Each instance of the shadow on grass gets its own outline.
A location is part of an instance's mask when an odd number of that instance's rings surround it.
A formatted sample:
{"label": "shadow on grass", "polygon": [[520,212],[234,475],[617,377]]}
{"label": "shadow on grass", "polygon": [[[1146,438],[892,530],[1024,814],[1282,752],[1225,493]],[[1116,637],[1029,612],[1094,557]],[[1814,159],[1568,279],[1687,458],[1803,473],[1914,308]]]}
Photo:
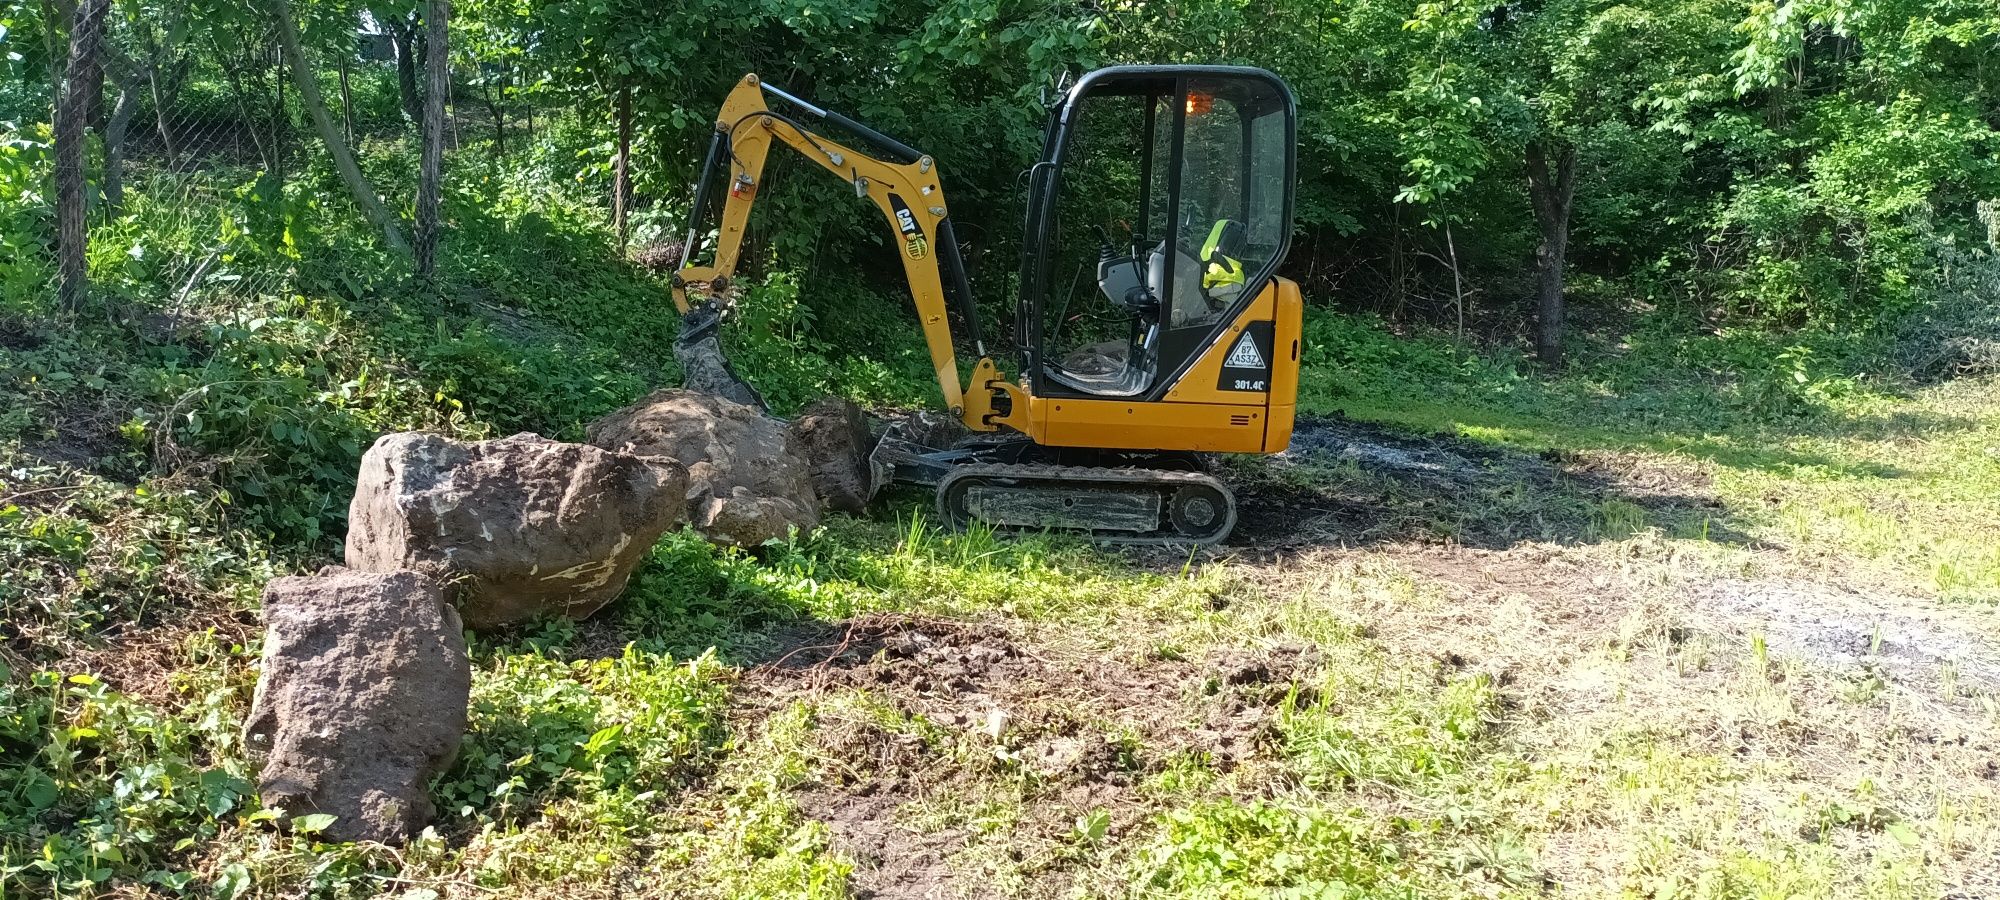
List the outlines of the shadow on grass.
{"label": "shadow on grass", "polygon": [[1446,542],[1486,549],[1501,549],[1525,542],[1590,543],[1623,539],[1649,527],[1675,535],[1744,544],[1752,539],[1731,525],[1729,512],[1715,496],[1707,475],[1634,456],[1603,456],[1550,449],[1537,453],[1448,434],[1423,435],[1335,417],[1306,417],[1299,420],[1290,450],[1273,458],[1239,462],[1233,474],[1242,508],[1232,545],[1266,552],[1325,545],[1358,546],[1412,542]]}
{"label": "shadow on grass", "polygon": [[1658,428],[1641,431],[1640,426],[1577,424],[1502,410],[1418,401],[1393,407],[1359,403],[1332,409],[1334,419],[1345,415],[1415,432],[1451,435],[1471,443],[1510,447],[1527,451],[1599,451],[1625,453],[1675,454],[1733,469],[1787,475],[1806,469],[1852,477],[1895,478],[1903,474],[1894,467],[1840,458],[1781,446],[1788,440],[1811,437],[1878,439],[1942,428],[1963,427],[1965,421],[1904,411],[1877,417],[1815,417],[1788,424],[1767,424],[1754,431],[1742,428],[1702,432],[1668,422],[1665,416]]}

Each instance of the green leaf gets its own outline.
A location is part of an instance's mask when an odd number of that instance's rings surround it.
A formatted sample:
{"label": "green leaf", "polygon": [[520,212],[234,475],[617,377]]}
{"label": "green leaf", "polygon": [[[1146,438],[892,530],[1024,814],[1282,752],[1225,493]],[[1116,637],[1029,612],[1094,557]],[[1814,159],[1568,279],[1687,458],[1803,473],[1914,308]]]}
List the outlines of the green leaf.
{"label": "green leaf", "polygon": [[338,818],[334,815],[322,813],[315,813],[296,817],[292,821],[293,829],[298,832],[309,834],[316,834],[322,832],[333,824]]}
{"label": "green leaf", "polygon": [[233,863],[225,866],[212,885],[212,895],[219,900],[233,900],[246,894],[253,884],[253,880],[246,866],[241,863]]}
{"label": "green leaf", "polygon": [[31,768],[27,770],[26,783],[23,789],[23,795],[32,808],[41,809],[54,805],[60,795],[60,787],[54,780],[38,769]]}
{"label": "green leaf", "polygon": [[1074,836],[1083,843],[1094,844],[1101,842],[1108,832],[1110,821],[1108,811],[1097,809],[1088,814],[1077,818],[1074,827]]}
{"label": "green leaf", "polygon": [[623,724],[617,724],[597,730],[582,746],[586,758],[596,760],[616,748],[618,741],[624,730]]}

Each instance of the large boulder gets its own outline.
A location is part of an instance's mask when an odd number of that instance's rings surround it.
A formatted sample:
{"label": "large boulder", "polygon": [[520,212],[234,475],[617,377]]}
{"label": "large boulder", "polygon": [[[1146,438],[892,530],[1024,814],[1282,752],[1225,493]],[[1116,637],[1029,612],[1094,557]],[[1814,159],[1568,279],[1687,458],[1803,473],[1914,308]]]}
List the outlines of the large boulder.
{"label": "large boulder", "polygon": [[450,583],[467,625],[476,629],[495,628],[550,612],[581,619],[614,600],[657,539],[684,521],[687,471],[672,459],[609,451],[595,446],[559,442],[528,434],[470,444],[420,432],[385,435],[364,456],[350,517],[345,556],[348,567],[368,572],[420,571]]}
{"label": "large boulder", "polygon": [[587,440],[595,446],[622,453],[675,458],[688,468],[687,515],[700,533],[719,545],[751,546],[785,536],[793,526],[806,531],[818,524],[818,501],[810,477],[810,465],[794,446],[785,424],[762,414],[758,409],[710,393],[666,388],[600,419],[587,429]]}
{"label": "large boulder", "polygon": [[873,496],[875,487],[869,464],[869,456],[874,448],[874,439],[866,417],[858,405],[842,398],[827,398],[807,408],[791,423],[790,430],[793,444],[808,461],[812,486],[824,508],[855,514],[862,513]]}
{"label": "large boulder", "polygon": [[297,815],[317,813],[336,817],[322,835],[330,840],[396,842],[426,827],[434,813],[426,785],[454,759],[466,725],[470,674],[461,623],[437,580],[414,572],[364,573],[330,567],[316,576],[279,578],[267,585],[263,602],[267,627],[261,672],[245,732],[246,744],[264,759],[258,783],[263,804]]}

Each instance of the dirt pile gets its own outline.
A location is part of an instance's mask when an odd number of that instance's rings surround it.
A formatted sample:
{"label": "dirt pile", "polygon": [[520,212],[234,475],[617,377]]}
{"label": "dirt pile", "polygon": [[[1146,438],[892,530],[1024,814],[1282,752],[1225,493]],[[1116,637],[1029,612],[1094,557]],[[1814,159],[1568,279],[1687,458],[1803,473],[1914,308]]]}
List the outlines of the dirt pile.
{"label": "dirt pile", "polygon": [[330,568],[315,576],[279,578],[267,586],[263,603],[268,624],[261,672],[245,733],[246,746],[265,756],[258,783],[263,803],[297,816],[318,813],[336,817],[321,833],[327,840],[398,842],[423,829],[433,814],[427,783],[453,761],[466,725],[470,673],[460,619],[447,602],[441,583],[418,573],[375,574]]}
{"label": "dirt pile", "polygon": [[689,473],[670,458],[607,451],[594,446],[556,442],[530,434],[468,444],[429,434],[403,433],[382,437],[364,456],[350,515],[345,557],[349,567],[369,572],[420,571],[449,584],[467,624],[477,630],[500,627],[551,613],[582,619],[621,593],[633,569],[662,535],[683,521]]}
{"label": "dirt pile", "polygon": [[1497,550],[1528,541],[1590,543],[1649,527],[1703,529],[1711,540],[1737,542],[1745,539],[1717,523],[1720,508],[1709,473],[1693,461],[1668,463],[1610,451],[1530,453],[1451,434],[1418,434],[1336,416],[1299,418],[1288,449],[1259,466],[1242,469],[1236,485],[1242,512],[1230,544],[1266,555],[1315,546],[1446,543]]}

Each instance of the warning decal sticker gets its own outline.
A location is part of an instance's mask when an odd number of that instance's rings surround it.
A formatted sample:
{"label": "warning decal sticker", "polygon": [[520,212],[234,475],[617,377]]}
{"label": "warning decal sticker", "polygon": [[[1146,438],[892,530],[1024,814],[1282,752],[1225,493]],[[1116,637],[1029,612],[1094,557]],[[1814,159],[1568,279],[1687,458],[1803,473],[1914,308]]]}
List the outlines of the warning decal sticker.
{"label": "warning decal sticker", "polygon": [[1228,391],[1267,392],[1270,384],[1270,363],[1274,334],[1274,323],[1268,320],[1249,323],[1231,346],[1220,367],[1217,389]]}
{"label": "warning decal sticker", "polygon": [[1257,347],[1253,336],[1246,332],[1238,341],[1224,362],[1225,366],[1233,368],[1264,368],[1265,362]]}

